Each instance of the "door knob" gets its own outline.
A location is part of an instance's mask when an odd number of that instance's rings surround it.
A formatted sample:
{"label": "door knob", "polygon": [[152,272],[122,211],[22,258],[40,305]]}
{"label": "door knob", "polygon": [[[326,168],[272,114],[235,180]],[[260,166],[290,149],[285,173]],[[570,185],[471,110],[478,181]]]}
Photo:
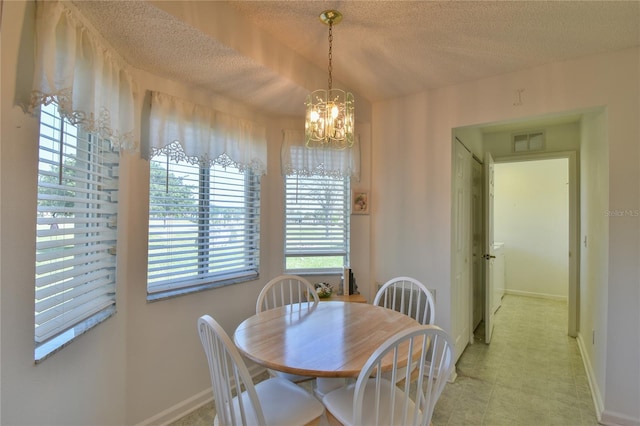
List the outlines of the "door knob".
{"label": "door knob", "polygon": [[496,256],[488,254],[484,254],[486,255],[483,255],[483,258],[487,260],[491,259],[496,258]]}

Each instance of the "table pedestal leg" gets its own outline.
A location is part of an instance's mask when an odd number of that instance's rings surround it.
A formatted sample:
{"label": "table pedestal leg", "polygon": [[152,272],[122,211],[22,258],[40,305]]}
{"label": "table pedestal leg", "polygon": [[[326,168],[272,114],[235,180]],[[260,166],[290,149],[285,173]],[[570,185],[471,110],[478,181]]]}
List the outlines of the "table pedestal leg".
{"label": "table pedestal leg", "polygon": [[314,389],[314,392],[317,398],[321,399],[327,393],[333,390],[337,389],[346,385],[346,379],[340,378],[330,378],[320,377],[316,379],[316,385]]}

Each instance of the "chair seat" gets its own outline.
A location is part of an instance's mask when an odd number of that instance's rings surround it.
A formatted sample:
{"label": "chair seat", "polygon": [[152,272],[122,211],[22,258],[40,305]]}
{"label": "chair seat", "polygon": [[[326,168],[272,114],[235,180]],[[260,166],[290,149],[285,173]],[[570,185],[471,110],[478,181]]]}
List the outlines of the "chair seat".
{"label": "chair seat", "polygon": [[[381,406],[378,420],[375,419],[376,411],[375,400],[376,384],[374,379],[368,379],[369,384],[366,388],[363,401],[363,412],[362,425],[400,425],[411,422],[405,422],[402,418],[404,411],[405,394],[402,390],[396,387],[395,391],[394,406],[394,419],[391,418],[391,404]],[[356,426],[353,419],[355,384],[351,384],[328,393],[323,397],[323,404],[329,413],[345,426],[350,425]],[[390,400],[392,388],[395,387],[389,380],[381,380],[380,385],[381,399]],[[415,405],[410,399],[408,402],[407,419],[411,419],[415,409]]]}
{"label": "chair seat", "polygon": [[[273,377],[254,385],[262,408],[267,426],[298,426],[307,424],[322,416],[324,409],[323,404],[301,387],[283,378]],[[253,410],[247,410],[247,425],[258,425]],[[244,403],[250,405],[250,401],[245,391],[242,395]],[[234,409],[239,413],[237,396],[233,403]],[[217,415],[214,424],[218,424]]]}

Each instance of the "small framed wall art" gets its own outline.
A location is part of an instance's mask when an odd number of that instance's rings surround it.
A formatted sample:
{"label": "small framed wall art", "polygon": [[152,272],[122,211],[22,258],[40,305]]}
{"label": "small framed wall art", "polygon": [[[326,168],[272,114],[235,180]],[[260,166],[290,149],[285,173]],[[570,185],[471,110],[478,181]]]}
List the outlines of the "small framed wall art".
{"label": "small framed wall art", "polygon": [[354,190],[352,196],[352,214],[369,214],[369,204],[370,206],[369,191],[358,191]]}

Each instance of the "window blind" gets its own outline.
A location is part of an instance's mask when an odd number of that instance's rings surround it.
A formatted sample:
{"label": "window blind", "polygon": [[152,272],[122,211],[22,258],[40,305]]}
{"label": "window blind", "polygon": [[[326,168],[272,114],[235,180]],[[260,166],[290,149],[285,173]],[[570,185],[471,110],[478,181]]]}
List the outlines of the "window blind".
{"label": "window blind", "polygon": [[349,199],[350,187],[349,178],[321,176],[310,176],[288,175],[285,179],[285,258],[286,264],[284,269],[288,272],[324,273],[331,272],[342,272],[345,265],[349,265]]}
{"label": "window blind", "polygon": [[175,161],[167,153],[154,156],[150,163],[149,227],[148,248],[148,283],[147,288],[149,299],[161,298],[177,294],[254,278],[258,276],[259,262],[259,177],[249,170],[241,172],[233,166],[191,164],[186,161]]}
{"label": "window blind", "polygon": [[116,232],[118,172],[118,154],[111,150],[109,141],[81,131],[59,116],[55,103],[41,107],[39,150],[36,249],[35,302],[35,359],[40,359],[115,312]]}

